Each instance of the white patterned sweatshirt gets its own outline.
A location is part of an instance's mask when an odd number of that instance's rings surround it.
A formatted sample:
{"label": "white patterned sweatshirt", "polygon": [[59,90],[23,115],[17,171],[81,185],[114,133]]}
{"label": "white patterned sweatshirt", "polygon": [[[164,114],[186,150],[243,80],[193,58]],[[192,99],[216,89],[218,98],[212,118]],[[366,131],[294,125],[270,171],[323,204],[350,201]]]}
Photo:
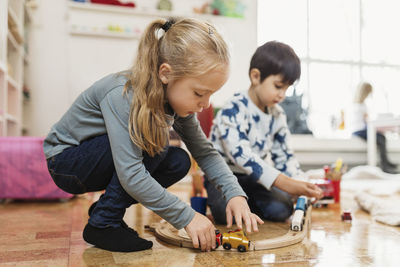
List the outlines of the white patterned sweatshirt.
{"label": "white patterned sweatshirt", "polygon": [[280,172],[292,177],[298,177],[302,176],[298,161],[295,158],[293,152],[288,146],[288,140],[290,133],[287,125],[286,116],[282,108],[278,105],[270,109],[269,114],[262,111],[253,103],[247,92],[237,93],[217,114],[213,122],[210,138],[214,146],[219,152],[228,164],[233,172],[248,175],[250,178],[259,183],[269,190]]}

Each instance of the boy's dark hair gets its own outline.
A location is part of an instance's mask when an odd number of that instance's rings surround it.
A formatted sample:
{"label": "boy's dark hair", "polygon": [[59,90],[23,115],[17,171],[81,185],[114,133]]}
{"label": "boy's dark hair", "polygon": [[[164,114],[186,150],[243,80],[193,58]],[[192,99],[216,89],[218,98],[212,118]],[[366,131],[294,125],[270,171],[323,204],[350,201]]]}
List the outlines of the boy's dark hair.
{"label": "boy's dark hair", "polygon": [[292,85],[295,81],[299,79],[301,73],[301,69],[300,60],[294,51],[291,47],[283,43],[275,41],[270,41],[259,47],[258,47],[251,60],[250,65],[249,74],[251,69],[255,68],[259,70],[261,74],[260,81],[261,82],[270,75],[274,75],[281,74],[284,82]]}

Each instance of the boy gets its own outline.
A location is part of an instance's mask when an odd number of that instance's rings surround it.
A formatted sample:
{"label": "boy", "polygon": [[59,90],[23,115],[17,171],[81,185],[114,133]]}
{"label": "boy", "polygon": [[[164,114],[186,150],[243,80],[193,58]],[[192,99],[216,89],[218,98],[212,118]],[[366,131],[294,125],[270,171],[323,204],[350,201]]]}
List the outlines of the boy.
{"label": "boy", "polygon": [[[286,90],[300,77],[300,60],[290,46],[279,42],[268,42],[257,49],[251,60],[249,72],[251,85],[248,91],[235,94],[233,98],[217,113],[211,132],[211,141],[233,171],[243,189],[249,197],[248,201],[251,211],[264,219],[272,221],[284,221],[293,213],[293,206],[291,195],[304,195],[318,199],[322,197],[322,190],[316,185],[306,182],[293,179],[287,176],[297,177],[301,175],[299,165],[292,152],[288,147],[287,140],[290,133],[287,126],[286,117],[282,108],[277,104],[285,99]],[[219,224],[225,224],[225,215],[226,202],[219,191],[209,183],[206,178],[205,185],[208,195],[208,203],[215,221]]]}

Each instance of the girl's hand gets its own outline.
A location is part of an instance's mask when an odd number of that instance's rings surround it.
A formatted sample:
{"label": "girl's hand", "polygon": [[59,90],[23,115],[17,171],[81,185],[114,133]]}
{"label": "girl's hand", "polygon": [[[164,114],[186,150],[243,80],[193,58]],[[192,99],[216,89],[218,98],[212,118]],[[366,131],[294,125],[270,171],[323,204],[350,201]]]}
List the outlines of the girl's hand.
{"label": "girl's hand", "polygon": [[297,196],[304,195],[308,197],[313,197],[317,200],[322,198],[323,196],[323,192],[321,188],[314,184],[308,182],[300,181],[290,178],[282,174],[280,174],[276,179],[274,183],[274,187],[275,186],[284,191],[285,191],[290,194],[293,195]]}
{"label": "girl's hand", "polygon": [[249,207],[245,198],[241,196],[237,196],[230,199],[227,204],[226,211],[227,226],[229,229],[232,225],[232,216],[234,216],[238,229],[242,229],[242,219],[246,226],[246,231],[251,233],[252,229],[256,232],[258,231],[258,227],[257,223],[262,224],[264,223],[259,217],[251,212]]}
{"label": "girl's hand", "polygon": [[211,249],[215,249],[216,245],[216,240],[215,227],[207,217],[197,212],[196,212],[194,217],[190,223],[185,227],[184,227],[186,231],[191,238],[193,243],[193,248],[199,248],[199,243],[202,251],[211,251]]}

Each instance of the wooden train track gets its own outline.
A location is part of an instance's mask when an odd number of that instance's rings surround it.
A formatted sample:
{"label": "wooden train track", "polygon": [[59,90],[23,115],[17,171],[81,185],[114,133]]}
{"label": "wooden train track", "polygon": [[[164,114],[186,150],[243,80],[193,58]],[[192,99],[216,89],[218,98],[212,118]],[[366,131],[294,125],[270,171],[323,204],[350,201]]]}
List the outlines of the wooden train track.
{"label": "wooden train track", "polygon": [[[304,219],[304,223],[302,231],[293,231],[289,229],[285,234],[277,237],[251,241],[249,251],[256,250],[262,250],[278,248],[287,246],[295,244],[301,242],[307,235],[310,229],[311,225],[311,215],[312,207],[313,206],[309,205]],[[192,239],[186,234],[187,233],[183,230],[178,231],[171,225],[165,221],[161,221],[163,222],[153,224],[149,227],[154,233],[157,238],[169,244],[175,245],[180,247],[193,248]],[[215,250],[224,250],[221,245]]]}

